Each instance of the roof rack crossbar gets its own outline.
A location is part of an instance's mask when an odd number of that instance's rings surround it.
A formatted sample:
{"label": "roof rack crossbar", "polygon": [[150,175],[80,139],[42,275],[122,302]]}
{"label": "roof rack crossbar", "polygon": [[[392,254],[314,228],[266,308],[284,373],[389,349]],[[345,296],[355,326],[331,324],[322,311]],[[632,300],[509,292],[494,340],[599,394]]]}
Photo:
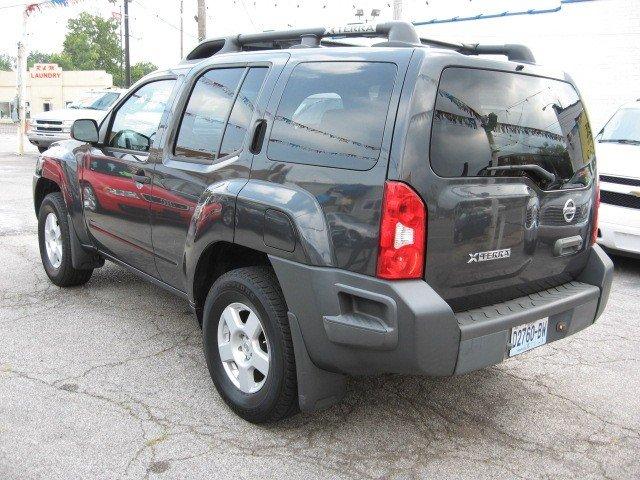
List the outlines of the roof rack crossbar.
{"label": "roof rack crossbar", "polygon": [[535,64],[535,58],[532,52],[527,46],[519,44],[490,45],[453,43],[432,39],[420,38],[421,44],[450,49],[454,50],[462,54],[469,55],[505,55],[511,61]]}

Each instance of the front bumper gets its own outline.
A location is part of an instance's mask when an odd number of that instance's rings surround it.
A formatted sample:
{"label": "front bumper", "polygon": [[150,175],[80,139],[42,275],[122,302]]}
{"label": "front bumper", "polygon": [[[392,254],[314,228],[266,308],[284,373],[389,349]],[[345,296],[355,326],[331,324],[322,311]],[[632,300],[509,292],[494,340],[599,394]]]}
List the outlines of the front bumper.
{"label": "front bumper", "polygon": [[[613,275],[613,263],[599,246],[593,246],[587,267],[574,282],[499,304],[464,312],[454,313],[446,302],[424,281],[414,280],[391,282],[340,270],[308,266],[274,257],[270,258],[282,287],[291,314],[296,317],[308,356],[315,366],[326,371],[354,375],[359,374],[400,373],[442,376],[465,373],[498,363],[506,358],[511,327],[549,316],[548,342],[564,338],[592,324],[601,313],[607,301]],[[565,328],[555,329],[561,321]]]}
{"label": "front bumper", "polygon": [[49,147],[53,143],[57,141],[66,140],[70,139],[70,133],[57,132],[49,133],[40,132],[33,130],[27,131],[27,137],[30,143],[39,147]]}
{"label": "front bumper", "polygon": [[599,232],[598,243],[604,247],[620,253],[627,254],[640,255],[640,210],[613,205],[601,203],[599,211]]}

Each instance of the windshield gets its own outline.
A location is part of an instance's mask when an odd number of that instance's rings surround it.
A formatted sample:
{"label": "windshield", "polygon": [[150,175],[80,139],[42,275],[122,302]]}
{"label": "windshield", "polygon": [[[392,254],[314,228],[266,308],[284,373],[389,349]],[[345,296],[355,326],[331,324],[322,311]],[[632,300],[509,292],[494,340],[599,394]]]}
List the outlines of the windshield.
{"label": "windshield", "polygon": [[431,164],[437,174],[444,177],[491,176],[515,176],[526,175],[545,189],[571,188],[588,185],[592,176],[592,161],[595,157],[590,127],[580,99],[571,85],[561,81],[512,73],[464,68],[448,68],[443,71],[438,92],[432,129]]}
{"label": "windshield", "polygon": [[599,142],[605,142],[634,143],[640,143],[640,109],[634,108],[625,108],[617,111],[604,127]]}
{"label": "windshield", "polygon": [[69,106],[69,108],[76,109],[106,110],[119,98],[120,94],[117,92],[92,92],[87,94],[80,99]]}

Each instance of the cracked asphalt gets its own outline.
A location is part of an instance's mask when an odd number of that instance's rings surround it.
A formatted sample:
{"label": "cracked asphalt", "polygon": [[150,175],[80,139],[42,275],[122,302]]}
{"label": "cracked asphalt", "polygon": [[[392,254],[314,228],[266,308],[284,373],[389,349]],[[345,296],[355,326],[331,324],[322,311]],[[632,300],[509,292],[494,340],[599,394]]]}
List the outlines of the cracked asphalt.
{"label": "cracked asphalt", "polygon": [[199,329],[186,304],[109,262],[83,287],[63,290],[50,284],[40,264],[31,196],[31,176],[36,157],[33,149],[23,158],[15,156],[14,136],[0,129],[0,479],[221,478],[300,479],[321,478],[476,478],[481,479],[532,478],[640,478],[640,261],[615,258],[616,272],[609,306],[596,325],[570,338],[535,350],[494,367],[461,377],[444,379],[394,376],[351,379],[345,402],[317,415],[300,415],[274,426],[258,427],[242,421],[228,410],[212,386],[203,357]]}

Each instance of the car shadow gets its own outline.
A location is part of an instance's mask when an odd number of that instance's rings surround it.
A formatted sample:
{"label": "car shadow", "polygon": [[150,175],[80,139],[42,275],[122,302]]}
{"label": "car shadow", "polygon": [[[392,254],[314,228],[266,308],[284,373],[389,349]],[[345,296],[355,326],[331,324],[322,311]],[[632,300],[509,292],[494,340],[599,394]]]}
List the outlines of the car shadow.
{"label": "car shadow", "polygon": [[619,255],[609,252],[607,252],[614,264],[614,268],[616,272],[617,272],[635,275],[640,275],[640,258],[623,256]]}

